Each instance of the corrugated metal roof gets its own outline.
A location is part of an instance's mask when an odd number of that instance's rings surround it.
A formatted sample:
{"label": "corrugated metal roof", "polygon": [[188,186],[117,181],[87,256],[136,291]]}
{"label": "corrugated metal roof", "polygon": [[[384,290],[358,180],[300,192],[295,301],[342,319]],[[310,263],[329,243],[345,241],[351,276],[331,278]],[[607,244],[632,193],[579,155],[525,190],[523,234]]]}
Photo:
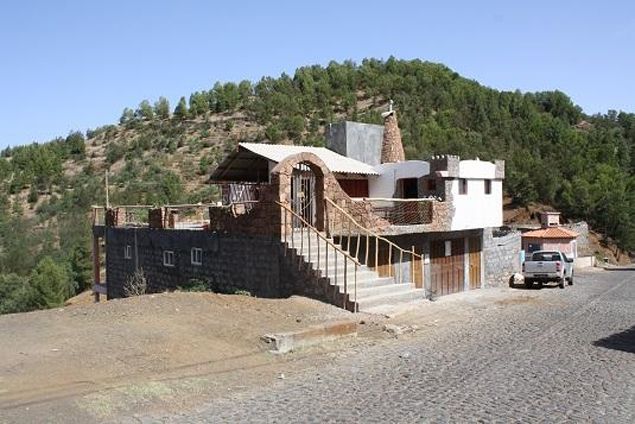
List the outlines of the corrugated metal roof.
{"label": "corrugated metal roof", "polygon": [[579,235],[575,232],[561,227],[551,227],[527,232],[522,234],[522,238],[535,238],[554,239],[571,238],[575,238]]}
{"label": "corrugated metal roof", "polygon": [[320,147],[268,144],[258,143],[239,143],[239,147],[246,149],[256,154],[274,162],[279,163],[288,156],[305,152],[312,153],[319,157],[325,164],[331,172],[340,173],[347,173],[369,175],[379,175],[372,166],[357,160],[343,156],[326,148]]}

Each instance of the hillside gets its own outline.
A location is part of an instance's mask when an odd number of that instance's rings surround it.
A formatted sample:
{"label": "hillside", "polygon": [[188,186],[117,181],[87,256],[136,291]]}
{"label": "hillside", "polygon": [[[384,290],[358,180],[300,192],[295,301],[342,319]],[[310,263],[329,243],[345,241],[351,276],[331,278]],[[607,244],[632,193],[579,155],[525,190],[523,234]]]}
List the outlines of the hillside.
{"label": "hillside", "polygon": [[193,93],[172,108],[164,97],[153,103],[144,99],[137,107],[124,109],[119,123],[77,133],[45,143],[5,149],[0,156],[0,313],[55,306],[90,284],[90,231],[87,213],[91,205],[105,203],[104,176],[109,171],[111,203],[176,203],[214,200],[216,193],[204,183],[211,169],[239,140],[322,145],[324,125],[340,119],[379,123],[381,111],[392,98],[397,106],[407,158],[424,158],[436,152],[507,161],[506,192],[519,207],[538,200],[562,211],[567,219],[584,219],[624,249],[635,249],[635,114],[610,111],[606,115],[587,116],[562,92],[523,93],[498,91],[467,80],[443,65],[415,60],[405,61],[391,58],[386,61],[367,59],[359,65],[349,62],[299,68],[293,76],[265,77],[258,82],[218,83],[208,91]]}

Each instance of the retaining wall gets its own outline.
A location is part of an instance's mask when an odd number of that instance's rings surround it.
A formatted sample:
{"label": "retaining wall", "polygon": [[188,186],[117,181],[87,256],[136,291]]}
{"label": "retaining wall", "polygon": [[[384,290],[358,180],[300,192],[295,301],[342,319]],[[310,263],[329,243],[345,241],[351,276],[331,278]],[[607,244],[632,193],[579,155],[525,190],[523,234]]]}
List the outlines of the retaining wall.
{"label": "retaining wall", "polygon": [[484,286],[496,287],[507,286],[511,275],[521,272],[520,250],[521,250],[521,232],[512,232],[500,236],[491,228],[484,228],[483,235],[484,273],[485,277]]}

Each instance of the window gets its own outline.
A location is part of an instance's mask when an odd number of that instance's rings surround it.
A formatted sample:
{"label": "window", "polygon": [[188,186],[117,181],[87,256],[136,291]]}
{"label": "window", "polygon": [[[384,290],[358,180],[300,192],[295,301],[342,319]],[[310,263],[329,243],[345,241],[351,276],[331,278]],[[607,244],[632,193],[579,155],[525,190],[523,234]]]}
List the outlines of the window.
{"label": "window", "polygon": [[191,264],[194,265],[202,265],[203,251],[201,248],[192,248],[191,251]]}
{"label": "window", "polygon": [[486,195],[492,194],[491,193],[492,184],[491,180],[485,180],[484,183],[484,191]]}
{"label": "window", "polygon": [[467,194],[468,190],[468,183],[467,179],[459,179],[459,193],[460,195],[464,195]]}
{"label": "window", "polygon": [[163,253],[163,265],[167,267],[174,267],[175,265],[175,256],[173,251],[165,250]]}
{"label": "window", "polygon": [[124,258],[127,259],[131,259],[132,257],[132,249],[131,245],[126,245],[124,249]]}
{"label": "window", "polygon": [[444,242],[444,253],[446,257],[452,256],[452,241],[450,240]]}
{"label": "window", "polygon": [[407,199],[413,199],[418,198],[418,182],[417,178],[407,178],[405,179],[400,179],[399,181],[401,185],[401,190],[402,198]]}

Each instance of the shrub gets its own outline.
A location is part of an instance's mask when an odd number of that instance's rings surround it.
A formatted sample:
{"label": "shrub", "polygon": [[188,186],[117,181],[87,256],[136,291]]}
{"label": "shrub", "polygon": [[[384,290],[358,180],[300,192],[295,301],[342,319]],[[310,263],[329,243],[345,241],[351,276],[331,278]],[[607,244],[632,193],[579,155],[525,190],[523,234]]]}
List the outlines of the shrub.
{"label": "shrub", "polygon": [[126,279],[123,290],[126,297],[139,296],[144,295],[147,290],[147,280],[144,273],[143,269],[138,269],[131,275]]}

